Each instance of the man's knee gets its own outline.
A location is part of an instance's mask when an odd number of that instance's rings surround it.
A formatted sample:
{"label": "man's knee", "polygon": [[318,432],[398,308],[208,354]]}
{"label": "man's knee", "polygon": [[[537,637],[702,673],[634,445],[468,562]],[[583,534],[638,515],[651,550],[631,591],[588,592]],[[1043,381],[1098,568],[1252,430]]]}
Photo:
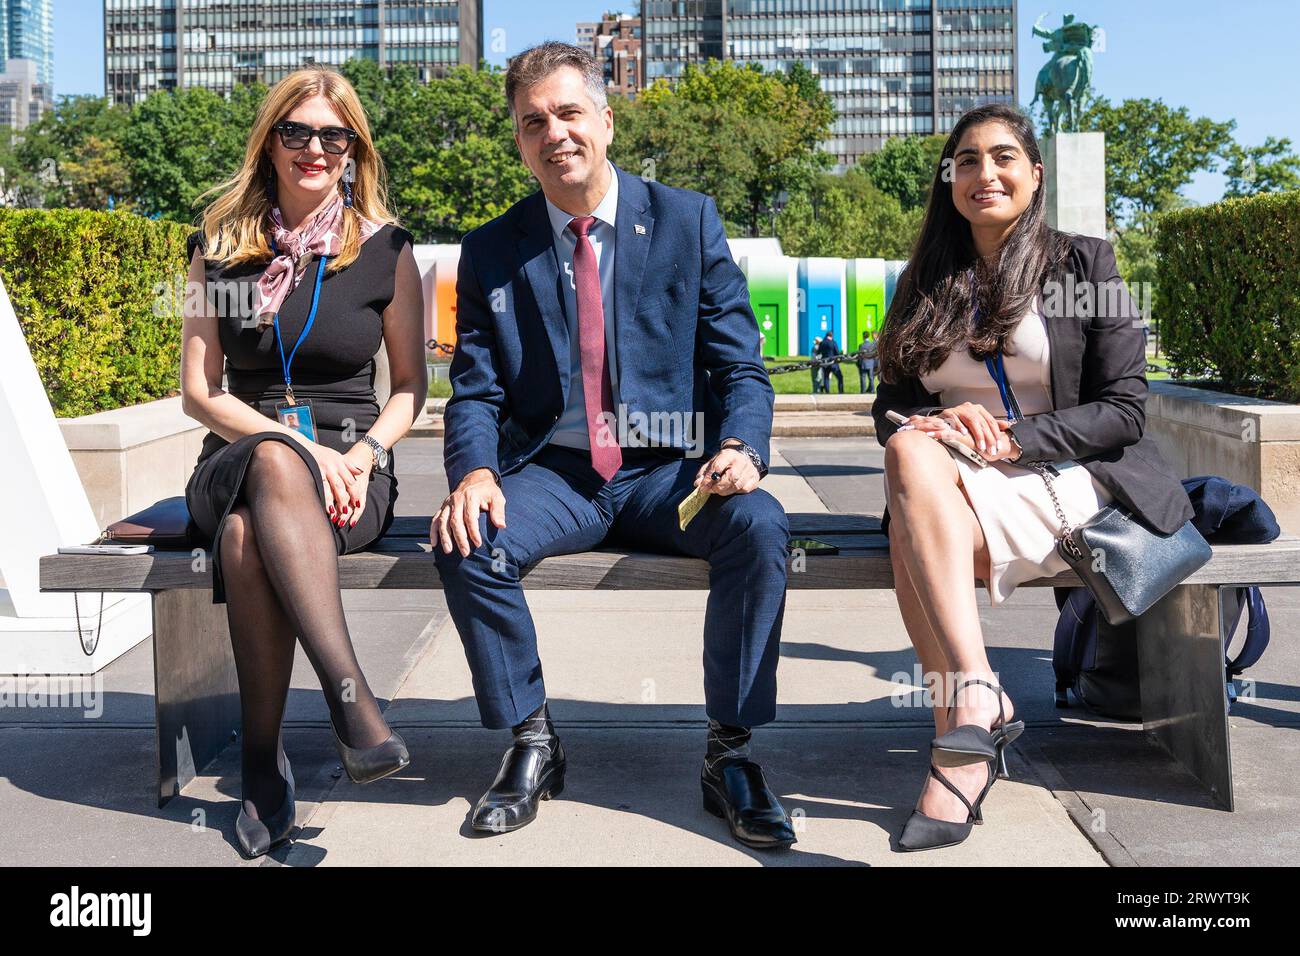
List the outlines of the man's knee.
{"label": "man's knee", "polygon": [[491,523],[488,513],[482,511],[477,518],[480,545],[474,547],[472,539],[466,539],[471,549],[469,555],[462,555],[453,535],[451,553],[445,553],[439,540],[432,542],[436,567],[444,575],[457,575],[465,570],[467,564],[474,567],[485,567],[489,570],[507,577],[512,574],[517,575],[517,567],[509,543],[507,529],[498,528]]}
{"label": "man's knee", "polygon": [[784,550],[789,537],[789,523],[785,510],[771,494],[760,488],[750,493],[730,495],[724,498],[721,505],[728,536],[742,537],[759,546],[765,545],[778,546]]}

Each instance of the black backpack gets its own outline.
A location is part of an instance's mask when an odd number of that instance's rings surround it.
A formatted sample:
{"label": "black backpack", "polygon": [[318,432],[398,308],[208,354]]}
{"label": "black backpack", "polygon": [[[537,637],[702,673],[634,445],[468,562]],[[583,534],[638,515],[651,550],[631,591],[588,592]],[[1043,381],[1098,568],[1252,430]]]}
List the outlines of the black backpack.
{"label": "black backpack", "polygon": [[[1136,621],[1110,628],[1100,638],[1097,625],[1098,611],[1091,593],[1084,587],[1056,591],[1060,614],[1054,635],[1053,664],[1056,680],[1055,699],[1057,708],[1069,707],[1069,690],[1084,708],[1098,715],[1121,720],[1141,720]],[[1235,607],[1228,622],[1227,650],[1237,629],[1243,610],[1249,611],[1244,642],[1236,657],[1225,656],[1225,680],[1229,702],[1237,700],[1234,679],[1259,660],[1270,640],[1270,624],[1264,600],[1259,587],[1237,587]]]}

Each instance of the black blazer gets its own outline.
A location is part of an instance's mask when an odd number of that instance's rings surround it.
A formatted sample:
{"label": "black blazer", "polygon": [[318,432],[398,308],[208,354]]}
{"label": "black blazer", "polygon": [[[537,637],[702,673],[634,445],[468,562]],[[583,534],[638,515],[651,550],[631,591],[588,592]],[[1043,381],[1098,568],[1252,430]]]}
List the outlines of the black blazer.
{"label": "black blazer", "polygon": [[[1175,532],[1194,512],[1181,482],[1145,433],[1145,342],[1138,314],[1119,275],[1113,248],[1103,239],[1071,235],[1071,252],[1056,301],[1065,304],[1055,309],[1049,295],[1059,290],[1044,287],[1044,311],[1050,351],[1050,386],[1054,411],[1025,418],[1010,429],[1023,451],[1021,462],[1077,460],[1119,501],[1150,526],[1165,534]],[[880,384],[872,409],[878,439],[883,446],[898,428],[884,416],[891,409],[904,415],[933,414],[941,408],[938,396],[927,392],[918,377],[910,376],[894,384]]]}

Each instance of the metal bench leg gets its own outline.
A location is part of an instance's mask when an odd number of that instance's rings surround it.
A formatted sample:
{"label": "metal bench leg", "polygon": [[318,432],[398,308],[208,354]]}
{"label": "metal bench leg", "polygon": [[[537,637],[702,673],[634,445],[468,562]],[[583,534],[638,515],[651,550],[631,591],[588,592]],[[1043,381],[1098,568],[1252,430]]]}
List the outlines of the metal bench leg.
{"label": "metal bench leg", "polygon": [[212,604],[212,592],[204,589],[176,589],[153,593],[155,696],[158,770],[157,791],[160,808],[181,791],[197,774],[228,745],[241,728],[237,677],[230,642],[225,606]]}
{"label": "metal bench leg", "polygon": [[[1223,609],[1218,585],[1180,585],[1137,621],[1137,634],[1142,714],[1145,730],[1207,789],[1215,805],[1229,811],[1234,810],[1231,761],[1224,668]],[[1234,589],[1223,589],[1224,599],[1234,600]]]}

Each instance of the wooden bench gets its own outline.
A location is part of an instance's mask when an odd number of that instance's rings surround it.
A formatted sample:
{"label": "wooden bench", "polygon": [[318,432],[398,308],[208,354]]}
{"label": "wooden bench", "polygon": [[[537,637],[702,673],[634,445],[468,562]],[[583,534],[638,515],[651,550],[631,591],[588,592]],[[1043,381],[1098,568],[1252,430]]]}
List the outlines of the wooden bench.
{"label": "wooden bench", "polygon": [[[153,603],[158,805],[178,794],[237,734],[240,727],[237,684],[224,607],[211,604],[211,565],[186,551],[133,556],[49,555],[39,560],[42,591],[101,591],[150,592]],[[1216,546],[1212,560],[1140,619],[1138,629],[1142,713],[1145,729],[1205,786],[1217,806],[1232,810],[1233,796],[1224,672],[1224,620],[1236,586],[1259,584],[1300,584],[1300,538],[1288,536],[1269,545]],[[809,555],[789,576],[790,589],[893,589],[887,542],[874,516],[855,514],[790,514],[792,537],[814,536],[840,548],[838,555]],[[708,590],[708,564],[698,559],[604,550],[547,558],[526,572],[524,587],[545,590]],[[340,557],[340,582],[343,589],[441,589],[428,541],[429,517],[398,517],[387,535],[369,551]],[[1027,586],[1071,586],[1079,583],[1071,572]]]}

